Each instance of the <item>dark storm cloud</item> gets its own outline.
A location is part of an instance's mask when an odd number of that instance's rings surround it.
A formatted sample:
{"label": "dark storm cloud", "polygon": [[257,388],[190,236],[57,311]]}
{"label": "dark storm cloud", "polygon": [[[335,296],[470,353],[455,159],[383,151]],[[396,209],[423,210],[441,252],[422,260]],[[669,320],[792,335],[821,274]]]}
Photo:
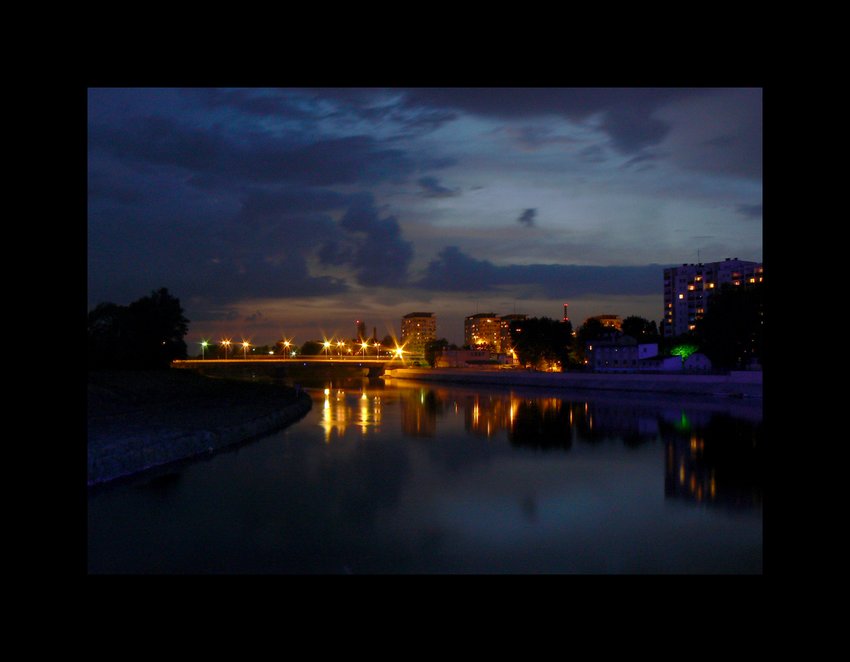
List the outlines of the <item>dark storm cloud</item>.
{"label": "dark storm cloud", "polygon": [[231,89],[227,90],[215,89],[196,89],[186,91],[186,94],[196,99],[207,108],[214,109],[228,109],[240,114],[245,114],[263,117],[273,116],[299,120],[312,121],[317,117],[315,111],[298,103],[298,98],[284,90]]}
{"label": "dark storm cloud", "polygon": [[351,206],[339,222],[339,227],[343,232],[333,233],[320,249],[317,255],[324,265],[350,266],[353,270],[358,283],[365,286],[397,286],[406,283],[408,276],[408,269],[413,256],[413,244],[403,238],[400,226],[396,218],[392,216],[381,217],[370,196],[362,196],[360,200]]}
{"label": "dark storm cloud", "polygon": [[268,187],[246,187],[240,195],[240,200],[242,205],[241,216],[249,225],[260,219],[271,217],[289,217],[296,215],[326,213],[334,210],[343,209],[363,199],[363,193],[342,193],[326,188],[283,185]]}
{"label": "dark storm cloud", "polygon": [[[97,286],[99,299],[119,302],[142,294],[164,284],[180,296],[205,302],[211,307],[228,305],[249,296],[253,298],[281,298],[337,294],[348,290],[347,283],[334,278],[311,275],[307,257],[336,226],[329,217],[318,215],[283,218],[271,217],[256,217],[250,226],[238,214],[230,220],[201,221],[189,222],[184,218],[169,215],[153,218],[128,208],[120,216],[122,222],[114,222],[119,210],[90,213],[90,272],[101,274]],[[123,251],[122,246],[133,246],[132,253]]]}
{"label": "dark storm cloud", "polygon": [[408,91],[405,103],[411,106],[425,106],[457,109],[478,115],[504,119],[511,119],[547,115],[559,115],[575,121],[581,121],[597,114],[601,119],[600,128],[608,134],[614,147],[625,154],[631,154],[661,142],[671,128],[666,122],[653,116],[654,111],[667,102],[691,94],[691,90],[671,88],[497,88],[447,89],[424,88]]}
{"label": "dark storm cloud", "polygon": [[691,98],[672,105],[665,110],[665,116],[675,123],[676,128],[671,138],[672,160],[676,164],[692,170],[714,174],[760,180],[762,176],[763,148],[763,121],[762,90],[758,88],[701,89]]}
{"label": "dark storm cloud", "polygon": [[663,272],[663,266],[654,264],[643,266],[524,265],[497,266],[486,260],[478,260],[467,255],[455,246],[447,246],[429,265],[423,278],[415,284],[419,287],[446,292],[492,291],[505,286],[527,286],[528,292],[556,298],[598,294],[644,295],[658,293]]}
{"label": "dark storm cloud", "polygon": [[[379,183],[404,181],[423,168],[439,168],[454,163],[450,158],[429,159],[427,153],[413,157],[377,138],[360,134],[312,138],[290,128],[273,133],[260,129],[261,125],[245,116],[284,115],[298,123],[309,119],[309,113],[288,95],[222,91],[195,91],[167,95],[169,103],[189,100],[239,117],[199,119],[197,112],[182,113],[178,120],[168,115],[173,106],[129,103],[127,97],[99,91],[89,121],[89,220],[91,273],[115,275],[91,283],[106,298],[120,301],[164,284],[212,310],[246,298],[320,296],[348,291],[348,284],[339,278],[311,275],[309,257],[317,254],[321,263],[350,267],[357,282],[367,286],[404,283],[413,251],[394,216],[380,217],[368,187]],[[342,193],[329,187],[340,185],[361,186],[360,191]],[[339,225],[332,219],[336,212],[346,212]],[[122,111],[109,112],[110,100]],[[121,285],[128,294],[112,295]]]}
{"label": "dark storm cloud", "polygon": [[[237,192],[226,189],[206,193],[161,169],[147,169],[130,177],[120,163],[96,156],[90,160],[89,238],[90,272],[101,274],[92,296],[98,300],[123,301],[165,284],[180,296],[207,303],[210,308],[225,306],[248,296],[281,298],[340,293],[349,289],[343,280],[311,275],[307,259],[337,227],[329,212],[348,206],[360,196],[338,194],[322,189],[248,186]],[[100,189],[121,191],[121,195],[103,196]]]}
{"label": "dark storm cloud", "polygon": [[429,176],[419,178],[418,183],[423,190],[422,195],[426,197],[435,198],[442,198],[460,195],[459,189],[451,189],[442,185],[436,177]]}
{"label": "dark storm cloud", "polygon": [[216,186],[235,182],[250,183],[285,182],[321,186],[344,184],[369,184],[384,181],[402,181],[417,170],[418,164],[400,149],[383,147],[380,141],[370,136],[358,135],[320,139],[308,144],[297,144],[297,136],[281,137],[257,133],[233,137],[220,130],[202,128],[161,116],[148,116],[115,126],[96,124],[90,127],[90,147],[129,162],[182,168],[194,174],[198,182],[205,181]]}
{"label": "dark storm cloud", "polygon": [[533,227],[535,223],[536,216],[537,210],[533,208],[529,208],[524,210],[521,215],[517,218],[517,222],[527,227]]}

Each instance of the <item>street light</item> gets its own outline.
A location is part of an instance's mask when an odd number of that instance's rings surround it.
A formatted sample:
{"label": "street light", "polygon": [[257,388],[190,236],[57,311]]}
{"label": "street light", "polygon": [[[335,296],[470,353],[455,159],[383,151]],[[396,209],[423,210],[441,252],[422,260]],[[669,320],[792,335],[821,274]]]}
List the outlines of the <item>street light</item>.
{"label": "street light", "polygon": [[[289,340],[283,340],[283,345],[285,349],[284,356],[288,351],[289,353],[290,346],[291,344]],[[290,353],[290,359],[291,357],[291,351]]]}
{"label": "street light", "polygon": [[342,349],[345,345],[346,344],[342,341],[338,341],[337,344],[338,353],[341,357],[342,353]]}
{"label": "street light", "polygon": [[227,360],[227,354],[231,341],[227,339],[221,342],[225,349],[225,360]]}
{"label": "street light", "polygon": [[242,344],[243,348],[243,359],[247,360],[247,349],[249,345],[249,343],[248,342],[243,340]]}
{"label": "street light", "polygon": [[376,341],[375,345],[376,349],[376,359],[379,359],[380,345],[380,343]]}
{"label": "street light", "polygon": [[361,343],[362,353],[364,358],[366,358],[367,354],[368,342],[365,341]]}
{"label": "street light", "polygon": [[201,344],[202,352],[202,361],[205,357],[205,349],[208,345],[208,341],[204,340],[203,340],[199,343]]}
{"label": "street light", "polygon": [[329,349],[331,345],[330,341],[325,340],[323,344],[326,354],[326,358],[329,358]]}

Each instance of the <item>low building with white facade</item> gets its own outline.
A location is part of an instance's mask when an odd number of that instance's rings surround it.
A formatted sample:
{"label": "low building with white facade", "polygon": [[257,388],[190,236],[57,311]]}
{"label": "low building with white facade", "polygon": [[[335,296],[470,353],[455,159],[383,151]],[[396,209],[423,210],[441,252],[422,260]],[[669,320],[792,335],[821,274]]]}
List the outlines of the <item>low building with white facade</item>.
{"label": "low building with white facade", "polygon": [[635,372],[640,370],[641,361],[658,356],[658,343],[639,343],[633,338],[629,336],[617,336],[588,342],[586,354],[588,358],[588,365],[595,372]]}

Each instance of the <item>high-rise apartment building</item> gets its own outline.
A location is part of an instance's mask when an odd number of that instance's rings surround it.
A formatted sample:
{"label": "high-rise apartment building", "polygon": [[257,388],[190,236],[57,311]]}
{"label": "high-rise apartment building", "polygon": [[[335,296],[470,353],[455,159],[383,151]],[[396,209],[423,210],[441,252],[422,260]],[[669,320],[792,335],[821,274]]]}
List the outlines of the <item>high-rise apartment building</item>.
{"label": "high-rise apartment building", "polygon": [[464,344],[473,349],[482,348],[486,348],[498,352],[501,348],[501,319],[494,313],[481,313],[466,317],[464,323]]}
{"label": "high-rise apartment building", "polygon": [[696,322],[703,317],[710,304],[712,296],[725,284],[741,286],[763,282],[763,265],[757,262],[740,260],[736,258],[727,258],[721,262],[690,264],[664,269],[664,337],[670,337],[693,331],[696,327]]}
{"label": "high-rise apartment building", "polygon": [[430,312],[414,312],[406,315],[402,318],[401,325],[401,341],[405,351],[417,354],[422,354],[427,343],[436,339],[436,316]]}

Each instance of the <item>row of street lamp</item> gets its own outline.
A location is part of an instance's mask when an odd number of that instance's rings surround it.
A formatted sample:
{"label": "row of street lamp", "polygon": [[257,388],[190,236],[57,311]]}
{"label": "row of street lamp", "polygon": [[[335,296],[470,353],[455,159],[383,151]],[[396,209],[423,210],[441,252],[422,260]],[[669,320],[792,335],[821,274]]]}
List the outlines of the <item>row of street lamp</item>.
{"label": "row of street lamp", "polygon": [[[227,359],[227,353],[231,346],[232,341],[228,339],[220,341],[220,345],[224,347],[225,353],[225,359]],[[206,340],[202,340],[200,343],[202,351],[202,359],[206,358],[205,357],[205,350],[211,344]],[[244,340],[241,344],[243,348],[243,357],[247,360],[247,349],[251,344]]]}
{"label": "row of street lamp", "polygon": [[[346,347],[346,343],[343,341],[332,342],[326,339],[322,344],[323,349],[327,358],[329,358],[331,349],[335,344],[339,355],[342,355]],[[365,341],[359,344],[364,358],[367,356],[369,347],[374,347],[376,352],[376,357],[379,357],[380,353],[381,344],[377,342],[372,345]],[[289,340],[284,340],[277,343],[283,346],[284,353],[289,355],[289,359],[295,354],[296,350],[292,348],[292,342]],[[228,339],[224,339],[219,344],[224,347],[225,361],[230,347],[235,344]],[[397,346],[390,354],[395,358],[402,358],[404,352],[403,347]],[[205,359],[205,354],[206,348],[211,344],[206,340],[202,340],[200,343],[202,351],[202,359]],[[241,345],[243,350],[243,358],[247,360],[247,350],[250,345],[248,341],[242,341]],[[352,353],[352,349],[348,348],[348,353]]]}

